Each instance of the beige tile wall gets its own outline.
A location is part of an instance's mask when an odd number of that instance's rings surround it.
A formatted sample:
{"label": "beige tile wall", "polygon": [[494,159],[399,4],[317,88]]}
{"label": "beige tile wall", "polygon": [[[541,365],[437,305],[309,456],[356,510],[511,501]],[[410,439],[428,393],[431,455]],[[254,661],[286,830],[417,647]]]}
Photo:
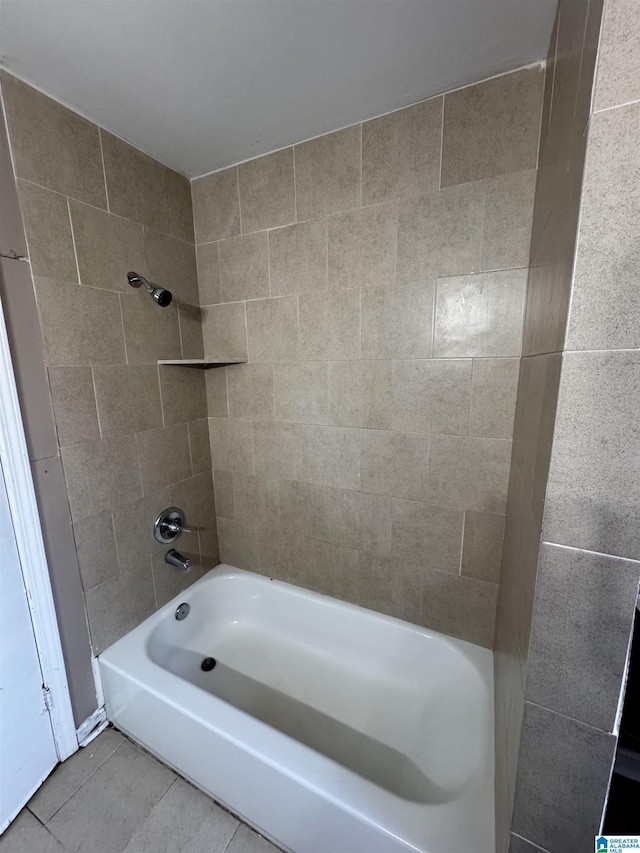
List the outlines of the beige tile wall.
{"label": "beige tile wall", "polygon": [[492,645],[524,310],[544,71],[526,69],[312,140],[192,182],[205,351],[211,356],[248,357],[248,364],[208,372],[207,389],[221,559],[484,644]]}
{"label": "beige tile wall", "polygon": [[[189,181],[9,75],[2,74],[2,84],[45,351],[57,431],[94,652],[101,651],[218,561],[207,417],[207,396],[204,372],[156,365],[159,358],[202,357],[203,349]],[[159,511],[173,503],[182,506],[195,533],[183,536],[177,545],[195,563],[195,571],[185,576],[163,562],[165,549],[154,541],[151,527]],[[132,269],[173,291],[174,303],[162,310],[143,291],[130,288],[124,276]]]}

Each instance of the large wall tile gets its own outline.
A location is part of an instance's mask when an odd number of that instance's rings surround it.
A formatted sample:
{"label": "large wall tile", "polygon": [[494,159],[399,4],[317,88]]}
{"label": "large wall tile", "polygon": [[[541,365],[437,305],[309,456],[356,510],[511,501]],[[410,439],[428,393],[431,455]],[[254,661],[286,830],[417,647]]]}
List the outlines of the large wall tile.
{"label": "large wall tile", "polygon": [[[160,383],[163,415],[165,425],[188,421],[194,422],[208,417],[205,375],[202,370],[173,366],[162,365],[158,367]],[[217,368],[217,372],[222,374],[224,379],[224,369]]]}
{"label": "large wall tile", "polygon": [[471,359],[435,359],[393,361],[393,409],[392,428],[400,431],[419,433],[434,433],[464,435],[468,434],[471,397]]}
{"label": "large wall tile", "polygon": [[328,231],[328,283],[330,288],[348,288],[363,285],[373,285],[388,284],[394,280],[396,259],[396,237],[397,217],[395,204],[387,204],[339,213],[329,218]]}
{"label": "large wall tile", "polygon": [[177,304],[182,355],[182,359],[200,359],[204,358],[204,343],[202,323],[202,309],[196,304],[189,304],[181,301]]}
{"label": "large wall tile", "polygon": [[275,419],[279,421],[317,424],[329,424],[329,400],[328,367],[327,362],[298,362],[289,364],[276,364],[273,368],[273,390],[275,410]]}
{"label": "large wall tile", "polygon": [[302,358],[310,360],[355,359],[360,358],[360,290],[355,288],[350,290],[325,292],[316,294],[304,294],[299,297],[300,353]]}
{"label": "large wall tile", "polygon": [[421,567],[396,561],[391,557],[360,551],[358,579],[359,595],[359,605],[416,624],[420,624],[422,611],[422,588],[424,571]]}
{"label": "large wall tile", "polygon": [[287,227],[275,229],[269,232],[270,291],[272,296],[286,295],[296,293],[315,292],[327,289],[327,220],[317,220],[295,224]]}
{"label": "large wall tile", "polygon": [[63,448],[61,452],[70,507],[74,522],[80,519],[106,511],[121,501],[126,501],[142,495],[142,488],[135,437],[129,435],[95,442],[86,443]]}
{"label": "large wall tile", "polygon": [[615,737],[531,703],[527,702],[521,740],[512,830],[553,853],[579,853],[591,847],[598,829],[605,802],[615,750]]}
{"label": "large wall tile", "polygon": [[501,514],[505,511],[511,453],[511,441],[503,440],[438,435],[431,437],[429,461],[429,500],[435,503],[491,513]]}
{"label": "large wall tile", "polygon": [[119,561],[123,571],[135,571],[138,566],[146,565],[151,557],[159,552],[164,553],[164,546],[156,541],[152,534],[154,521],[162,511],[171,505],[170,489],[166,488],[149,495],[133,500],[118,502],[112,507],[113,527],[118,550]]}
{"label": "large wall tile", "polygon": [[104,167],[110,211],[168,234],[170,225],[166,180],[166,167],[117,137],[102,129],[100,133],[104,160]]}
{"label": "large wall tile", "polygon": [[255,471],[254,458],[254,449],[252,423],[247,421],[238,421],[215,417],[209,419],[209,427],[212,463],[214,469],[226,469],[251,474]]}
{"label": "large wall tile", "polygon": [[200,306],[216,304],[221,301],[220,287],[219,254],[218,242],[199,245],[196,250],[199,294]]}
{"label": "large wall tile", "polygon": [[640,218],[640,162],[636,143],[640,129],[640,102],[592,116],[590,127],[588,152],[586,160],[574,280],[566,349],[628,349],[640,347],[640,309],[637,286],[640,269],[640,248],[637,236],[637,223]]}
{"label": "large wall tile", "polygon": [[429,437],[389,431],[361,430],[361,485],[362,491],[421,501],[428,500],[428,486],[427,481],[429,449]]}
{"label": "large wall tile", "polygon": [[182,357],[182,352],[178,314],[175,303],[162,309],[142,290],[128,294],[122,294],[120,297],[128,363],[155,364],[158,359],[178,359]]}
{"label": "large wall tile", "polygon": [[[640,564],[599,554],[560,547],[544,543],[541,549],[536,586],[536,599],[528,665],[527,696],[530,701],[608,732],[614,730],[621,686],[624,682],[626,660],[640,578]],[[571,618],[566,618],[566,607],[570,608]]]}
{"label": "large wall tile", "polygon": [[401,282],[387,286],[363,288],[361,292],[361,320],[362,358],[429,358],[432,352],[433,313],[436,283],[428,281]]}
{"label": "large wall tile", "polygon": [[296,297],[289,296],[270,299],[261,299],[248,302],[246,307],[247,313],[247,332],[250,361],[295,361],[298,356],[298,305]]}
{"label": "large wall tile", "polygon": [[125,353],[119,297],[116,293],[45,279],[35,279],[38,308],[44,337],[47,362],[52,365],[125,364]]}
{"label": "large wall tile", "polygon": [[99,134],[97,126],[28,85],[3,71],[2,84],[15,166],[16,175],[39,185],[105,209],[106,203]]}
{"label": "large wall tile", "polygon": [[179,239],[148,228],[144,228],[144,240],[150,278],[155,285],[169,289],[172,293],[175,300],[191,305],[199,305],[198,275],[195,250],[193,245]]}
{"label": "large wall tile", "polygon": [[[280,520],[281,528],[288,531],[296,537],[310,537],[321,540],[332,541],[331,530],[334,506],[341,492],[329,486],[289,480],[279,480],[278,485]],[[338,544],[351,544],[349,543],[339,543],[337,536],[335,540]]]}
{"label": "large wall tile", "polygon": [[206,243],[235,236],[240,234],[240,215],[237,166],[192,181],[192,196],[196,243]]}
{"label": "large wall tile", "polygon": [[60,446],[70,445],[88,441],[97,441],[100,435],[91,367],[61,367],[59,368],[49,368],[49,380],[54,409],[56,427]]}
{"label": "large wall tile", "polygon": [[127,272],[134,271],[146,277],[148,274],[142,226],[128,220],[71,200],[69,205],[81,284],[124,292],[129,291],[130,286],[126,278]]}
{"label": "large wall tile", "polygon": [[268,237],[266,231],[225,240],[218,243],[220,288],[220,302],[231,302],[247,299],[255,299],[269,296]]}
{"label": "large wall tile", "polygon": [[156,608],[151,566],[151,559],[148,558],[133,569],[122,572],[90,590],[85,594],[85,598],[94,654],[98,654],[153,613]]}
{"label": "large wall tile", "polygon": [[394,557],[401,561],[418,565],[428,569],[459,574],[463,527],[463,511],[414,501],[399,500],[394,498],[391,503],[391,546]]}
{"label": "large wall tile", "polygon": [[358,430],[331,426],[303,425],[300,430],[302,431],[300,479],[348,489],[358,489],[360,485],[360,439]]}
{"label": "large wall tile", "polygon": [[190,477],[192,473],[187,424],[179,424],[138,433],[136,437],[144,494],[156,492],[173,483]]}
{"label": "large wall tile", "polygon": [[547,541],[640,560],[640,532],[635,522],[637,511],[637,485],[640,478],[639,432],[638,415],[640,408],[640,355],[636,352],[569,353],[564,356],[545,512],[544,537]]}
{"label": "large wall tile", "polygon": [[229,369],[227,376],[227,388],[229,411],[229,417],[247,420],[274,420],[274,396],[273,373],[271,364],[259,364],[239,364]]}
{"label": "large wall tile", "polygon": [[257,571],[259,564],[257,531],[253,526],[243,525],[235,521],[220,517],[217,524],[220,558],[223,563],[239,568]]}
{"label": "large wall tile", "polygon": [[318,592],[355,603],[358,603],[358,584],[359,552],[355,549],[335,545],[311,539],[308,542],[308,561],[305,577],[305,585]]}
{"label": "large wall tile", "polygon": [[469,434],[497,438],[512,438],[520,365],[518,358],[488,359],[473,359],[472,395]]}
{"label": "large wall tile", "polygon": [[253,424],[253,437],[255,457],[255,472],[260,476],[270,479],[301,479],[302,443],[302,427],[297,424],[258,422]]}
{"label": "large wall tile", "polygon": [[206,306],[202,311],[203,334],[205,355],[210,358],[248,358],[246,314],[244,302]]}
{"label": "large wall tile", "polygon": [[[185,525],[193,531],[180,539],[179,550],[184,549],[187,556],[192,553],[194,562],[204,571],[210,569],[211,543],[207,541],[213,534],[213,551],[217,553],[216,515],[212,474],[210,470],[173,484],[170,488],[171,504],[183,509],[185,513]],[[194,580],[198,577],[197,571]]]}
{"label": "large wall tile", "polygon": [[291,532],[285,528],[257,528],[257,535],[259,558],[259,571],[264,575],[301,586],[310,586],[306,580],[308,572],[309,558],[308,540]]}
{"label": "large wall tile", "polygon": [[515,270],[439,279],[437,285],[434,340],[434,357],[499,356],[519,356],[521,351],[522,328],[527,276],[527,270]]}
{"label": "large wall tile", "polygon": [[68,281],[77,281],[77,273],[67,201],[63,196],[24,181],[18,181],[17,186],[20,205],[27,241],[29,254],[33,275]]}
{"label": "large wall tile", "polygon": [[205,370],[205,380],[207,403],[207,411],[208,417],[217,418],[224,418],[228,417],[228,404],[226,374],[225,368],[216,368]]}
{"label": "large wall tile", "polygon": [[598,71],[595,94],[595,110],[604,110],[614,106],[640,100],[640,27],[635,0],[607,0],[605,12],[598,61]]}
{"label": "large wall tile", "polygon": [[373,555],[389,554],[392,540],[391,513],[391,501],[389,497],[350,490],[332,489],[328,504],[329,526],[329,540],[336,544],[363,550]]}
{"label": "large wall tile", "polygon": [[213,469],[216,517],[224,517],[233,520],[235,519],[234,478],[234,474],[230,471],[219,469]]}
{"label": "large wall tile", "polygon": [[329,420],[331,424],[348,427],[363,427],[371,429],[390,429],[392,425],[394,397],[393,392],[392,366],[390,361],[378,359],[361,361],[338,361],[329,363]]}
{"label": "large wall tile", "polygon": [[181,553],[191,562],[191,571],[186,573],[166,563],[164,554],[160,553],[155,555],[152,559],[152,570],[156,607],[161,607],[186,589],[201,577],[200,556],[197,535],[192,549],[190,542],[182,540],[180,544]]}
{"label": "large wall tile", "polygon": [[426,627],[490,648],[493,640],[498,585],[441,571],[425,571],[423,581],[422,624]]}
{"label": "large wall tile", "polygon": [[500,176],[487,181],[485,193],[481,258],[480,269],[489,270],[527,267],[529,261],[536,181],[536,169]]}
{"label": "large wall tile", "polygon": [[234,518],[240,523],[255,527],[275,527],[279,521],[279,503],[278,484],[276,480],[236,472],[233,476]]}
{"label": "large wall tile", "polygon": [[194,234],[193,215],[190,180],[183,175],[168,168],[166,172],[167,200],[169,215],[169,230],[171,235],[192,243],[194,242]]}
{"label": "large wall tile", "polygon": [[442,186],[448,186],[534,168],[537,164],[537,151],[544,77],[541,67],[512,72],[445,95],[442,162]]}
{"label": "large wall tile", "polygon": [[505,520],[503,516],[493,515],[466,510],[464,524],[464,535],[460,570],[462,575],[496,583],[500,581],[500,566],[504,534]]}
{"label": "large wall tile", "polygon": [[210,447],[209,430],[209,425],[207,416],[200,419],[190,421],[188,425],[189,429],[189,438],[191,454],[191,462],[194,475],[211,470],[212,466]]}
{"label": "large wall tile", "polygon": [[241,220],[243,234],[285,225],[295,221],[295,201],[293,148],[290,147],[238,165]]}
{"label": "large wall tile", "polygon": [[365,205],[372,204],[439,188],[442,124],[443,98],[437,97],[363,123],[362,128],[362,200]]}
{"label": "large wall tile", "polygon": [[400,200],[398,207],[397,281],[409,281],[447,275],[458,275],[479,270],[484,189],[482,182],[433,191],[424,195]]}
{"label": "large wall tile", "polygon": [[105,511],[93,516],[79,520],[74,524],[73,529],[82,581],[82,585],[85,592],[119,573],[118,554],[113,529],[111,514]]}
{"label": "large wall tile", "polygon": [[104,438],[162,427],[163,420],[157,367],[151,365],[147,366],[97,366],[93,368],[93,376],[101,433]]}
{"label": "large wall tile", "polygon": [[361,128],[359,124],[294,146],[297,213],[298,220],[306,220],[327,215],[334,212],[355,207],[360,203],[361,177]]}

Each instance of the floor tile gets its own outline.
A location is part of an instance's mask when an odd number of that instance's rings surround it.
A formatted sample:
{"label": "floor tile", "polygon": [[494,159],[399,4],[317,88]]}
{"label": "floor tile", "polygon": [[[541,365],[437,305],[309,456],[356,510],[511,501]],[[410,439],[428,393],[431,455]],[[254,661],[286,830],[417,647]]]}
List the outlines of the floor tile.
{"label": "floor tile", "polygon": [[65,804],[124,741],[124,737],[114,729],[109,728],[101,734],[86,747],[78,751],[66,761],[58,766],[52,774],[29,802],[29,810],[44,824]]}
{"label": "floor tile", "polygon": [[164,796],[156,805],[125,848],[123,853],[224,853],[238,826],[238,821],[217,805],[210,798],[182,779],[177,779]]}
{"label": "floor tile", "polygon": [[176,778],[175,774],[130,742],[126,740],[110,757],[49,821],[47,827],[62,843],[69,853],[115,853],[122,850]]}
{"label": "floor tile", "polygon": [[18,816],[0,839],[0,850],[4,853],[64,853],[62,846],[38,820],[25,808]]}
{"label": "floor tile", "polygon": [[241,824],[234,836],[225,853],[276,853],[279,849],[267,840],[245,825]]}

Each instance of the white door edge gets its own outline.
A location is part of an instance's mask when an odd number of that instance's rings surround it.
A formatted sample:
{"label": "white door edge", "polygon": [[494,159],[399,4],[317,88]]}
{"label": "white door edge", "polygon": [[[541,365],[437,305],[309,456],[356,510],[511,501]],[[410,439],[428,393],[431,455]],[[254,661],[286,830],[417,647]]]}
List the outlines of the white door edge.
{"label": "white door edge", "polygon": [[1,299],[0,301],[0,460],[3,468],[8,498],[37,648],[45,684],[47,688],[52,728],[59,760],[63,761],[77,750],[78,746],[66,672],[37,505],[32,477]]}

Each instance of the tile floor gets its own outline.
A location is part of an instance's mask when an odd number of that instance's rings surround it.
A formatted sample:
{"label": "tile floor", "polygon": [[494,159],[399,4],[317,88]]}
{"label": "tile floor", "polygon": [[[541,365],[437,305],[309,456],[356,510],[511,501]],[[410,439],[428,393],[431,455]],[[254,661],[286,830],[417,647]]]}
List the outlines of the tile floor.
{"label": "tile floor", "polygon": [[56,769],[0,839],[0,852],[5,853],[151,853],[278,853],[278,848],[218,806],[212,800],[115,730],[107,729],[85,748],[78,752]]}

